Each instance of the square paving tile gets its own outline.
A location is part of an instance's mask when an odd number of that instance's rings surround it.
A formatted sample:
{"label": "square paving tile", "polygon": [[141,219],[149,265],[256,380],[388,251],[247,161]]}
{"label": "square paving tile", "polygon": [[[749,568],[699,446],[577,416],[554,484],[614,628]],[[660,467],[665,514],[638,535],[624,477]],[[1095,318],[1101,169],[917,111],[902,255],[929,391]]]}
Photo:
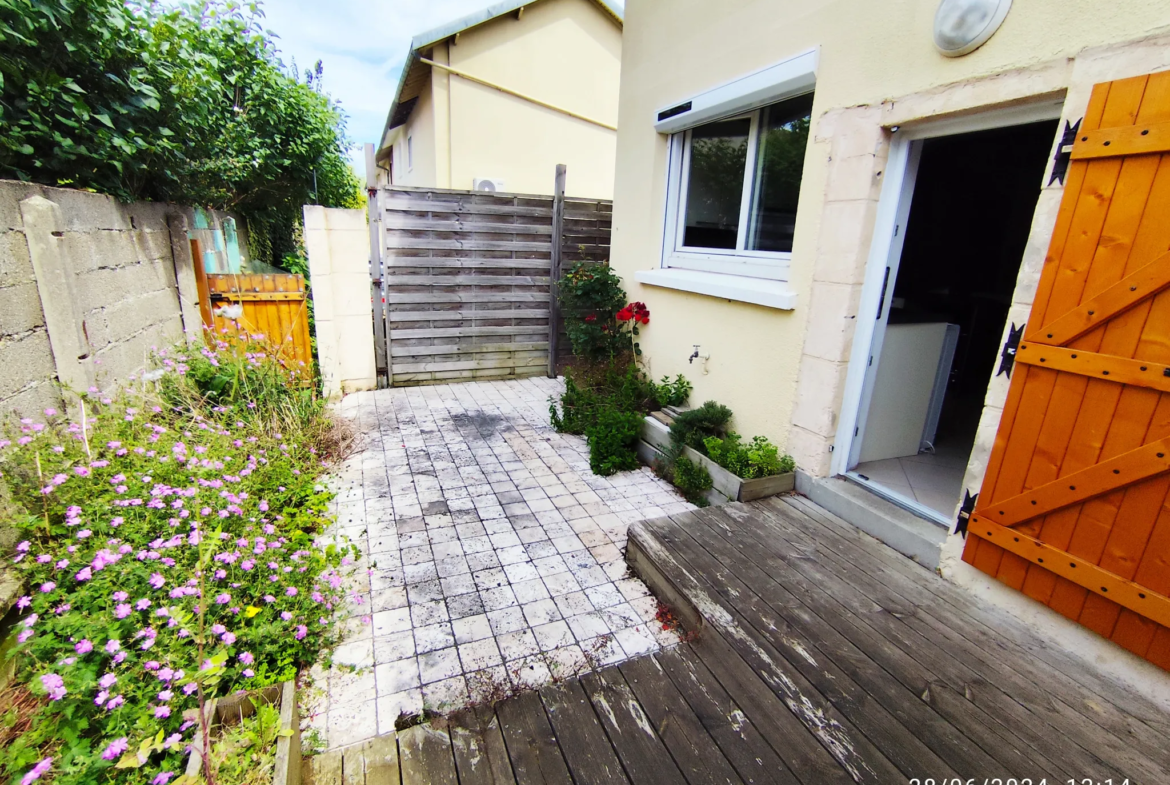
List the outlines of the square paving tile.
{"label": "square paving tile", "polygon": [[551,430],[547,399],[564,391],[562,381],[540,378],[383,390],[348,395],[338,408],[366,437],[360,448],[331,477],[338,523],[334,533],[349,536],[364,556],[353,591],[360,601],[333,658],[340,667],[316,679],[324,697],[306,712],[332,749],[392,731],[398,715],[455,708],[515,686],[532,689],[599,663],[608,664],[654,651],[671,640],[651,624],[656,606],[645,585],[629,576],[623,557],[629,523],[693,508],[647,469],[602,478],[591,474],[585,440]]}

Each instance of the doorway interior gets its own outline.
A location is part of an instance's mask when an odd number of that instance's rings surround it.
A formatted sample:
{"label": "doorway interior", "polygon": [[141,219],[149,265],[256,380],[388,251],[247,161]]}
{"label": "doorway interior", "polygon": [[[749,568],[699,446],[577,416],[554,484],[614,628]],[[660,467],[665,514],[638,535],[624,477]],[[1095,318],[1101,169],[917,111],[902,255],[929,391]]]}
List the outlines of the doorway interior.
{"label": "doorway interior", "polygon": [[923,517],[947,526],[962,495],[962,483],[976,435],[989,381],[998,369],[1005,324],[1058,122],[1047,120],[910,141],[906,167],[855,429],[850,448],[846,476]]}

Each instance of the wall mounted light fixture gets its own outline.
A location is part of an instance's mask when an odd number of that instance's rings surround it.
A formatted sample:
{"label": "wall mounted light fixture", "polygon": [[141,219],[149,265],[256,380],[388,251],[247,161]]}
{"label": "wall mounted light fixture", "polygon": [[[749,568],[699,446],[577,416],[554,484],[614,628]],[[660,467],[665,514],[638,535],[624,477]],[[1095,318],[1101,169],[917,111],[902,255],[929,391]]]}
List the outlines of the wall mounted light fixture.
{"label": "wall mounted light fixture", "polygon": [[935,45],[942,54],[949,57],[958,57],[972,52],[992,37],[1002,24],[1011,7],[1012,0],[941,0],[935,15],[933,34]]}

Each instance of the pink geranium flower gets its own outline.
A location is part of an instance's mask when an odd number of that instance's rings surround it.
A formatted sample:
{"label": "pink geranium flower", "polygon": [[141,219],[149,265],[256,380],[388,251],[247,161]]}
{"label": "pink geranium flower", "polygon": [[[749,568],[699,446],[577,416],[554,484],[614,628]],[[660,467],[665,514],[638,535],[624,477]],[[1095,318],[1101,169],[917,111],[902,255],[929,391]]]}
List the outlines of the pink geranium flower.
{"label": "pink geranium flower", "polygon": [[113,761],[120,757],[128,748],[128,740],[125,736],[112,742],[100,755],[104,760]]}

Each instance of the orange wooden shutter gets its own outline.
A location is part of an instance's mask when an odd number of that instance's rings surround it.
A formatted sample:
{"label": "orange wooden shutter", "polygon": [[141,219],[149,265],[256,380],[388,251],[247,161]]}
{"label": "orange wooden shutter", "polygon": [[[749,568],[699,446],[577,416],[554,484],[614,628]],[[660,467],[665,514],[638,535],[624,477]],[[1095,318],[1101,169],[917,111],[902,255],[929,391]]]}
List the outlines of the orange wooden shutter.
{"label": "orange wooden shutter", "polygon": [[1096,85],[1074,147],[1063,199],[978,502],[970,520],[963,560],[1161,667],[1170,668],[1170,376],[1170,72]]}

